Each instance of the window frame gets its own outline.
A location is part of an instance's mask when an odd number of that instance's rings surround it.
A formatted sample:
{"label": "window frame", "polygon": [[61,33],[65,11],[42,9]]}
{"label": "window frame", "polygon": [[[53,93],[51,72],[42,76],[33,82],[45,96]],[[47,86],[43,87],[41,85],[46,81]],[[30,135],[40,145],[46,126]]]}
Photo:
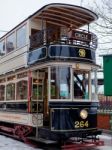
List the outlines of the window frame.
{"label": "window frame", "polygon": [[[49,97],[49,101],[54,101],[52,102],[56,101],[58,102],[65,101],[72,101],[72,66],[68,65],[64,66],[66,65],[60,65],[56,66],[58,65],[52,65],[54,66],[50,66],[48,70],[49,78],[48,76],[49,84],[49,93],[48,91]],[[70,98],[62,99],[58,98],[60,99],[54,99],[56,98],[52,99],[51,96],[51,68],[53,67],[58,67],[65,68],[69,68],[70,70]]]}
{"label": "window frame", "polygon": [[[90,97],[91,91],[90,93],[90,88],[91,84],[90,86],[91,78],[90,74],[91,72],[92,71],[85,69],[74,69],[73,67],[73,74],[74,72],[74,71],[85,72],[88,76],[88,98],[80,98],[76,97],[75,99],[74,94],[74,77],[73,80],[73,89],[72,87],[73,95],[73,101],[90,101]],[[73,75],[72,73],[73,77],[75,76]]]}
{"label": "window frame", "polygon": [[[16,96],[15,97],[16,101],[21,101],[19,100],[23,101],[28,99],[28,80],[24,78],[22,78],[16,81],[16,88],[15,86],[16,90]],[[17,84],[20,82],[23,82],[21,81],[26,81],[27,82],[27,86],[25,87],[27,87],[27,91],[26,98],[20,99],[17,98],[18,96],[17,92],[18,94],[18,88],[17,90],[18,86]],[[20,98],[20,95],[19,96]]]}
{"label": "window frame", "polygon": [[[12,32],[6,37],[6,54],[8,54],[16,50],[16,34],[16,30]],[[7,47],[8,38],[12,36],[13,34],[14,36],[15,41],[14,39],[13,43],[14,41],[13,45],[14,43],[13,47],[14,45],[14,49],[8,52]]]}
{"label": "window frame", "polygon": [[[15,91],[16,83],[12,81],[13,82],[8,82],[6,85],[6,101],[15,101],[16,99],[15,100],[16,96],[15,98],[16,89]],[[7,86],[11,84],[14,84],[15,88],[14,86],[14,99],[10,98],[12,99],[7,99]]]}
{"label": "window frame", "polygon": [[3,46],[0,52],[1,54],[3,51],[3,57],[6,53],[6,42],[5,38],[4,38],[0,40],[0,43],[3,43],[4,49]]}
{"label": "window frame", "polygon": [[4,99],[2,101],[0,98],[0,102],[3,101],[5,101],[6,93],[5,95],[6,89],[6,88],[5,84],[0,84],[0,86],[4,86]]}
{"label": "window frame", "polygon": [[[22,27],[21,25],[20,27],[16,29],[16,49],[19,49],[23,47],[27,44],[27,23],[23,24],[22,23]],[[25,44],[23,44],[23,45],[18,47],[18,44],[17,39],[18,41],[17,37],[18,31],[22,29],[24,26],[26,30],[26,35]]]}
{"label": "window frame", "polygon": [[[98,88],[97,75],[97,70],[96,69],[92,69],[91,72],[91,100],[94,101],[98,100]],[[95,83],[94,84],[94,93],[92,92],[92,79],[93,79]],[[92,98],[92,94],[94,94],[94,97],[95,98]],[[92,77],[92,73],[94,73],[94,77]]]}

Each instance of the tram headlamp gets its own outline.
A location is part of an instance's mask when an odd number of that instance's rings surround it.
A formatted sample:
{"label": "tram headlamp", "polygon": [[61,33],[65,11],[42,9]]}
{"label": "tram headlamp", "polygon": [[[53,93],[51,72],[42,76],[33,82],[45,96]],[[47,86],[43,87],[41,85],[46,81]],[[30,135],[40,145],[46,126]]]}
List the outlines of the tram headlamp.
{"label": "tram headlamp", "polygon": [[88,112],[84,109],[83,108],[80,112],[80,116],[82,119],[86,119],[88,115]]}

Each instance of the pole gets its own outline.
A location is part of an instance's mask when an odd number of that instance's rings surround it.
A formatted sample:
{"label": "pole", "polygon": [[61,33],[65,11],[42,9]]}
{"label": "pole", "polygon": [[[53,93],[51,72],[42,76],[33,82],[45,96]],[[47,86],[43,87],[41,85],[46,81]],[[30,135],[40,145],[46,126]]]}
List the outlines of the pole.
{"label": "pole", "polygon": [[[37,94],[37,115],[36,116],[37,120],[36,133],[36,140],[38,137],[38,92]],[[38,79],[39,74],[38,76],[39,72],[39,71],[38,69],[37,73],[36,77],[37,75],[37,81]],[[37,84],[37,93],[39,89],[38,83]]]}

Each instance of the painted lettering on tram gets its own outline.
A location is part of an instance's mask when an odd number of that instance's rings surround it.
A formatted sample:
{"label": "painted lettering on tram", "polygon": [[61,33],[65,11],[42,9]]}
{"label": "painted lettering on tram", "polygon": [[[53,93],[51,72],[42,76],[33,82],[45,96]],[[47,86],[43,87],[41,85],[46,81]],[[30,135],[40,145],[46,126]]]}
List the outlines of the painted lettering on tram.
{"label": "painted lettering on tram", "polygon": [[87,127],[88,129],[89,125],[88,121],[75,121],[75,128],[82,128]]}
{"label": "painted lettering on tram", "polygon": [[86,57],[86,53],[85,49],[79,49],[79,56],[82,57]]}
{"label": "painted lettering on tram", "polygon": [[81,40],[82,41],[86,41],[90,42],[91,40],[91,35],[89,33],[85,33],[80,31],[73,31],[73,35],[72,33],[74,39]]}
{"label": "painted lettering on tram", "polygon": [[75,37],[83,40],[88,40],[88,38],[87,34],[75,33]]}

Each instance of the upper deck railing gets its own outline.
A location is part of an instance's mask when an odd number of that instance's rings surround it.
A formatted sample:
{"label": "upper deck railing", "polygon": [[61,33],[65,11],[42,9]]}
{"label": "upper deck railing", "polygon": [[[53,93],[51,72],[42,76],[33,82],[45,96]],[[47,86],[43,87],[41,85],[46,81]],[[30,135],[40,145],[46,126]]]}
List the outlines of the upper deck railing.
{"label": "upper deck railing", "polygon": [[60,30],[58,29],[54,29],[50,28],[52,29],[46,29],[39,31],[31,36],[30,37],[30,48],[31,50],[44,45],[57,44],[69,44],[77,46],[80,46],[88,48],[95,50],[97,47],[97,36],[91,32],[89,32],[85,30],[74,30],[74,29],[69,32],[68,33],[66,28],[64,28],[60,33]]}

